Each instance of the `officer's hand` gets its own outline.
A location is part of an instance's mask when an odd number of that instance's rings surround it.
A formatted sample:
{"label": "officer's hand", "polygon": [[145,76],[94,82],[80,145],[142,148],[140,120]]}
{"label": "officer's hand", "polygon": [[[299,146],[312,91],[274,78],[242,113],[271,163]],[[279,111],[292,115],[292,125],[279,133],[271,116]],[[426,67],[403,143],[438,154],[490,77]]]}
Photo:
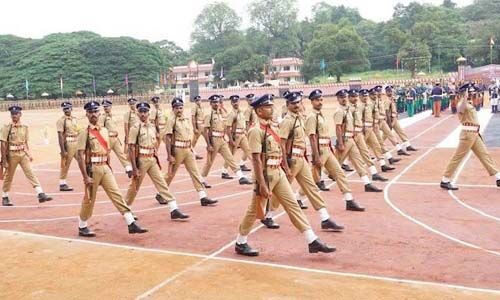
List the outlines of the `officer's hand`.
{"label": "officer's hand", "polygon": [[379,125],[375,125],[374,123],[373,127],[375,130],[379,130]]}
{"label": "officer's hand", "polygon": [[132,171],[132,174],[134,178],[139,178],[141,175],[141,173],[139,169],[136,169]]}
{"label": "officer's hand", "polygon": [[207,147],[207,151],[209,152],[213,152],[214,150],[213,146],[209,145]]}
{"label": "officer's hand", "polygon": [[290,169],[286,169],[285,172],[287,178],[290,183],[292,182],[293,178],[293,174]]}
{"label": "officer's hand", "polygon": [[85,185],[89,185],[93,184],[93,178],[92,178],[88,176],[87,175],[84,179],[84,181]]}
{"label": "officer's hand", "polygon": [[194,134],[199,134],[200,132],[200,130],[198,129],[194,129]]}
{"label": "officer's hand", "polygon": [[271,197],[271,194],[268,188],[267,189],[267,185],[263,184],[265,185],[259,185],[259,195],[264,198],[266,198],[266,199]]}
{"label": "officer's hand", "polygon": [[315,157],[313,160],[313,165],[318,168],[321,168],[322,164],[321,165],[321,161],[320,159]]}
{"label": "officer's hand", "polygon": [[168,160],[169,163],[175,163],[175,158],[172,156],[168,156],[167,160]]}
{"label": "officer's hand", "polygon": [[9,167],[9,164],[6,160],[2,162],[2,167],[6,169],[10,168]]}
{"label": "officer's hand", "polygon": [[68,154],[67,151],[62,151],[61,154],[61,158],[66,158]]}
{"label": "officer's hand", "polygon": [[343,152],[345,148],[343,144],[339,144],[337,145],[336,146],[336,147],[339,152]]}
{"label": "officer's hand", "polygon": [[230,146],[234,147],[235,143],[232,139],[229,139],[229,142]]}

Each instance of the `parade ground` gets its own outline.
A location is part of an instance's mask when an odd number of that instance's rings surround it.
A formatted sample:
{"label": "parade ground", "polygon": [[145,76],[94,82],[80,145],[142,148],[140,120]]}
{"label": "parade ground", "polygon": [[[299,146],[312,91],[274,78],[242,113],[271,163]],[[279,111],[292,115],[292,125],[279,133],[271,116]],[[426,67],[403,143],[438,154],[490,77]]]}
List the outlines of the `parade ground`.
{"label": "parade ground", "polygon": [[[59,110],[23,111],[22,123],[29,125],[31,151],[34,157],[33,168],[47,194],[53,197],[52,201],[41,204],[19,168],[9,195],[14,207],[0,207],[0,299],[320,299],[500,299],[500,190],[474,155],[467,156],[456,175],[459,191],[445,191],[438,186],[443,172],[458,143],[458,118],[447,110],[437,119],[427,111],[400,121],[417,150],[396,164],[397,169],[383,174],[390,179],[385,183],[375,182],[385,190],[381,193],[364,193],[362,182],[355,173],[348,173],[355,200],[366,208],[366,212],[349,212],[335,183],[328,179],[329,192],[322,192],[333,219],[346,227],[342,233],[321,231],[319,217],[310,204],[305,212],[314,230],[321,240],[338,249],[332,254],[309,254],[303,237],[292,225],[284,211],[279,211],[274,220],[282,226],[277,230],[268,230],[258,221],[249,237],[249,244],[260,251],[260,256],[252,258],[236,255],[234,249],[238,226],[251,199],[252,186],[238,185],[238,179],[221,180],[222,158],[218,157],[208,178],[212,188],[207,190],[210,197],[219,201],[215,207],[202,207],[187,171],[181,167],[170,187],[183,211],[192,217],[186,222],[171,221],[168,206],[158,204],[154,197],[157,191],[147,177],[132,208],[141,225],[149,230],[147,234],[129,235],[122,217],[101,188],[89,226],[98,234],[95,238],[78,238],[78,215],[84,191],[83,180],[76,162],[72,163],[68,183],[76,189],[71,192],[59,192],[59,148],[57,142],[55,122],[63,113]],[[484,139],[494,160],[500,165],[500,116],[491,114],[488,106],[478,114]],[[130,180],[112,152],[112,167],[122,193],[126,192]],[[326,120],[330,120],[337,101],[325,98]],[[112,109],[120,125],[127,107],[118,105]],[[73,114],[81,119],[82,127],[86,122],[83,108],[74,108]],[[159,158],[164,171],[167,167],[165,149],[162,144]],[[205,144],[202,140],[195,150],[206,159]],[[9,112],[0,112],[0,118],[4,124],[9,120]],[[202,167],[205,160],[198,160],[198,168]],[[311,109],[308,100],[304,100],[307,110]],[[282,102],[278,101],[275,109],[281,109]],[[164,109],[170,109],[162,98]],[[189,104],[185,109],[188,115],[191,108]]]}

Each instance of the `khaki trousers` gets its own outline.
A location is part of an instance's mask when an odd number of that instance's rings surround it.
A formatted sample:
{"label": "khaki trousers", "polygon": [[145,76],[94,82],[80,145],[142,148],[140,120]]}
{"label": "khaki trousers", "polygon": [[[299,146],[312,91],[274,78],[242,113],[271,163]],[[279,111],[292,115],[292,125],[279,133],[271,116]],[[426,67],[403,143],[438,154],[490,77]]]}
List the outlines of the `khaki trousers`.
{"label": "khaki trousers", "polygon": [[14,175],[18,165],[20,165],[26,177],[32,186],[32,187],[36,187],[40,186],[40,182],[32,170],[30,162],[26,154],[23,152],[13,155],[11,151],[8,158],[9,166],[5,175],[3,183],[3,192],[9,192],[10,190]]}
{"label": "khaki trousers", "polygon": [[[329,146],[320,146],[320,156],[322,167],[324,167],[329,175],[333,176],[336,182],[339,189],[342,193],[349,193],[352,191],[349,187],[346,175],[344,171],[343,171],[339,162]],[[312,165],[313,171],[313,177],[315,182],[320,182],[320,170]],[[301,193],[301,191],[298,192]]]}
{"label": "khaki trousers", "polygon": [[210,171],[211,167],[212,166],[217,154],[220,153],[222,156],[226,164],[236,173],[240,168],[236,163],[227,143],[223,138],[215,137],[213,139],[213,145],[214,151],[210,152],[207,152],[207,159],[203,168],[202,173],[202,177],[206,177]]}
{"label": "khaki trousers", "polygon": [[84,221],[88,220],[92,215],[97,193],[98,187],[102,186],[105,192],[114,205],[122,215],[127,212],[131,212],[131,210],[124,200],[122,195],[120,192],[112,171],[107,165],[92,165],[93,177],[93,184],[91,188],[86,188],[80,211],[80,219]]}
{"label": "khaki trousers", "polygon": [[[238,134],[235,140],[234,148],[230,146],[230,148],[231,152],[234,158],[234,153],[235,155],[237,148],[241,148],[243,152],[242,160],[245,160],[252,157],[250,148],[248,143],[248,139],[246,135],[244,134]],[[224,164],[224,168],[228,168],[228,164],[226,161]]]}
{"label": "khaki trousers", "polygon": [[451,158],[445,170],[444,177],[451,178],[467,153],[471,150],[476,155],[487,171],[490,176],[495,175],[498,171],[497,167],[489,154],[482,138],[478,133],[470,132],[466,132],[462,131],[460,138],[459,144],[454,154]]}
{"label": "khaki trousers", "polygon": [[348,156],[350,161],[351,161],[356,171],[360,177],[367,175],[366,169],[365,171],[366,166],[363,162],[361,155],[353,139],[354,138],[348,138],[344,144],[345,149],[341,152],[336,153],[339,163],[342,164]]}
{"label": "khaki trousers", "polygon": [[379,124],[381,132],[382,132],[382,140],[383,142],[381,144],[387,139],[391,142],[393,146],[395,146],[399,143],[389,127],[386,121],[385,120],[381,120]]}
{"label": "khaki trousers", "polygon": [[353,139],[358,149],[362,159],[365,164],[370,167],[375,165],[371,159],[371,156],[367,145],[365,141],[365,135],[361,133],[357,133]]}
{"label": "khaki trousers", "polygon": [[386,153],[390,151],[386,148],[383,137],[383,135],[382,131],[378,128],[377,129],[373,129],[373,131],[375,134],[377,140],[381,148],[382,152],[382,153]]}
{"label": "khaki trousers", "polygon": [[[281,168],[277,169],[273,169],[267,168],[269,187],[274,199],[270,201],[278,201],[284,208],[292,223],[301,233],[311,228],[305,215],[300,208],[295,198],[290,184],[288,181],[284,172]],[[255,191],[254,193],[251,202],[247,209],[243,219],[239,226],[239,234],[245,236],[249,234],[256,219],[257,205],[261,205],[261,209],[265,211],[266,202],[257,203]]]}
{"label": "khaki trousers", "polygon": [[175,148],[175,161],[173,164],[169,164],[169,169],[166,175],[165,180],[169,187],[175,175],[181,164],[184,164],[186,169],[190,176],[196,191],[201,191],[206,190],[202,184],[202,180],[198,169],[195,160],[194,154],[190,148]]}
{"label": "khaki trousers", "polygon": [[67,156],[65,159],[64,164],[61,165],[60,174],[60,179],[63,180],[67,179],[69,169],[73,160],[76,160],[77,149],[77,145],[76,141],[71,143],[67,142],[66,144]]}
{"label": "khaki trousers", "polygon": [[110,148],[116,155],[121,164],[124,168],[127,166],[131,166],[131,164],[128,159],[126,155],[124,154],[121,142],[118,137],[110,137],[109,141],[110,143]]}
{"label": "khaki trousers", "polygon": [[156,161],[155,157],[139,157],[139,168],[141,175],[138,179],[133,179],[129,185],[125,199],[127,204],[131,206],[135,199],[135,198],[146,174],[150,177],[159,194],[168,202],[175,200],[175,197],[170,192],[167,184],[162,174],[159,166]]}
{"label": "khaki trousers", "polygon": [[198,140],[201,135],[201,133],[195,133],[194,132],[192,141],[191,145],[192,143],[192,148],[195,148],[196,144]]}
{"label": "khaki trousers", "polygon": [[396,120],[394,125],[393,128],[395,132],[399,137],[402,141],[403,142],[407,142],[409,140],[406,134],[400,124],[398,120]]}
{"label": "khaki trousers", "polygon": [[377,159],[378,160],[384,159],[381,145],[380,145],[375,132],[374,132],[373,128],[366,128],[364,133],[365,141],[367,146],[372,149],[372,151]]}

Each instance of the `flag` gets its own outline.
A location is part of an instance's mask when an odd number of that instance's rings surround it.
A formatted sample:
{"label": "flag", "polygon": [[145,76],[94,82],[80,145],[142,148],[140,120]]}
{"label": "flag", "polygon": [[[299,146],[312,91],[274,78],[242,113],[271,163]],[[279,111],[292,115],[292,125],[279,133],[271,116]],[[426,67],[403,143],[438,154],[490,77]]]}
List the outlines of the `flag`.
{"label": "flag", "polygon": [[61,75],[60,80],[60,88],[62,92],[63,90],[63,79]]}
{"label": "flag", "polygon": [[493,46],[495,43],[493,37],[490,37],[490,46]]}
{"label": "flag", "polygon": [[93,89],[95,92],[96,88],[96,83],[95,78],[93,75],[92,82]]}
{"label": "flag", "polygon": [[157,77],[156,80],[159,87],[160,85],[160,73],[157,73]]}
{"label": "flag", "polygon": [[128,73],[126,73],[125,76],[125,84],[128,88]]}
{"label": "flag", "polygon": [[29,82],[27,78],[25,81],[25,87],[28,94],[29,91]]}
{"label": "flag", "polygon": [[220,78],[222,78],[220,79],[224,78],[224,73],[223,66],[221,66]]}
{"label": "flag", "polygon": [[324,59],[321,59],[320,64],[320,69],[323,70],[326,68],[326,64]]}
{"label": "flag", "polygon": [[215,64],[214,58],[211,58],[211,61],[212,65],[216,65]]}

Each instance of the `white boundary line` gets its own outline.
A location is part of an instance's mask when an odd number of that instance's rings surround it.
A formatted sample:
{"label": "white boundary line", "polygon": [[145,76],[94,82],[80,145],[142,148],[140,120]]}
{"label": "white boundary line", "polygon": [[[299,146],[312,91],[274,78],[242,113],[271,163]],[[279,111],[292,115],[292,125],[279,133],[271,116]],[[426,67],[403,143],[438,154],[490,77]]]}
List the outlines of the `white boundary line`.
{"label": "white boundary line", "polygon": [[[466,286],[426,281],[413,280],[398,278],[364,274],[345,272],[340,272],[327,270],[299,267],[289,265],[281,264],[260,262],[248,260],[220,257],[212,257],[213,260],[231,262],[239,264],[244,264],[268,267],[280,269],[292,270],[302,272],[339,276],[351,278],[357,278],[399,283],[445,288],[467,291],[488,293],[496,295],[500,295],[500,289],[493,289],[470,287]],[[11,230],[6,230],[0,229],[0,233],[5,233],[14,236],[23,236],[62,241],[69,242],[79,243],[97,246],[139,251],[170,255],[175,255],[206,259],[208,255],[185,252],[167,250],[124,245],[70,238],[66,238]]]}

